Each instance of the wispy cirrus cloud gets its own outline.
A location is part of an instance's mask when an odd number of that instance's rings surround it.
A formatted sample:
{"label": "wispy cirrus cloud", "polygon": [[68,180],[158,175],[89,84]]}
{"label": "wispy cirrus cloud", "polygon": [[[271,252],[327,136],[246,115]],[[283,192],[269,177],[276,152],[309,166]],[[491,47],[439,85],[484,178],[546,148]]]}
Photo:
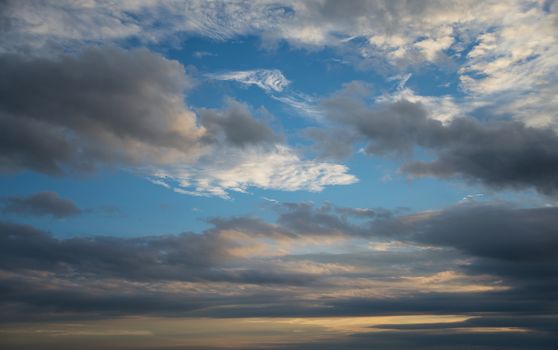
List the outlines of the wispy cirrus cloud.
{"label": "wispy cirrus cloud", "polygon": [[235,81],[244,85],[255,85],[267,92],[282,92],[290,83],[282,73],[282,72],[276,69],[254,69],[256,70],[237,71],[223,72],[225,73],[207,74],[211,79],[229,81]]}
{"label": "wispy cirrus cloud", "polygon": [[305,190],[310,191],[321,191],[326,186],[355,184],[358,180],[355,176],[350,174],[347,166],[335,163],[304,159],[293,149],[284,145],[276,144],[266,147],[262,147],[239,150],[231,149],[219,149],[215,153],[201,158],[195,165],[182,167],[178,166],[161,168],[153,172],[153,177],[180,193],[207,196],[211,195],[229,198],[231,192],[247,192],[250,187],[266,189],[289,191]]}

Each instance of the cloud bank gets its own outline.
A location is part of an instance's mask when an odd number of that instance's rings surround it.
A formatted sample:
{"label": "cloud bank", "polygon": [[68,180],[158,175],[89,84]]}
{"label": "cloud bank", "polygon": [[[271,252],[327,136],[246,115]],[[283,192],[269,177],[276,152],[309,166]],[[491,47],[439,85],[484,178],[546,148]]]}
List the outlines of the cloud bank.
{"label": "cloud bank", "polygon": [[[373,341],[398,349],[416,348],[416,343],[441,344],[433,335],[444,334],[443,344],[467,339],[468,344],[491,346],[502,339],[501,329],[509,328],[507,334],[523,348],[527,345],[549,350],[557,335],[551,326],[556,319],[553,292],[556,287],[556,207],[522,209],[505,203],[463,204],[439,210],[405,214],[378,209],[336,207],[329,204],[318,206],[302,203],[274,203],[278,218],[270,223],[253,217],[213,218],[209,229],[201,233],[125,238],[96,236],[60,239],[33,227],[3,222],[0,226],[2,311],[6,321],[34,322],[42,320],[77,321],[111,318],[116,315],[187,317],[239,318],[248,317],[272,318],[279,322],[308,317],[317,321],[327,316],[332,328],[335,324],[331,317],[352,317],[419,314],[462,315],[462,321],[423,324],[378,322],[354,332],[347,338],[339,337],[331,344],[360,347],[380,330],[387,331]],[[297,344],[298,348],[327,347],[319,342]]]}

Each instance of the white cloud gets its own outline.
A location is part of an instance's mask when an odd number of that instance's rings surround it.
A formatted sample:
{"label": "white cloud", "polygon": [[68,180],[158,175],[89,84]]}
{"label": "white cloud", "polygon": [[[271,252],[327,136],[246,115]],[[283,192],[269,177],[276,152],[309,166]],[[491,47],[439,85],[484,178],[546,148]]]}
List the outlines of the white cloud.
{"label": "white cloud", "polygon": [[[421,103],[428,112],[431,118],[444,122],[448,122],[471,109],[472,108],[464,103],[456,101],[455,98],[449,95],[433,96],[425,96],[416,94],[416,92],[409,88],[403,87],[400,82],[398,89],[391,94],[380,95],[375,101],[382,103],[389,103],[404,100],[415,103]],[[404,80],[407,77],[403,77]]]}
{"label": "white cloud", "polygon": [[498,113],[511,116],[532,126],[541,127],[553,124],[558,128],[558,59],[558,34],[558,16],[555,9],[547,12],[536,3],[527,2],[510,5],[506,14],[491,28],[486,28],[477,38],[478,42],[467,55],[466,62],[459,72],[461,87],[479,106],[490,107]]}
{"label": "white cloud", "polygon": [[207,75],[212,79],[228,81],[235,81],[245,85],[255,85],[264,90],[269,92],[273,91],[280,92],[291,82],[277,69],[254,69],[256,70],[234,71],[216,74]]}
{"label": "white cloud", "polygon": [[205,196],[218,196],[229,199],[229,191],[246,192],[251,187],[276,190],[293,191],[299,190],[320,191],[326,186],[333,185],[348,185],[358,181],[356,177],[349,174],[346,166],[338,164],[301,159],[294,150],[284,145],[276,145],[272,147],[243,149],[217,149],[212,155],[200,160],[197,164],[186,166],[175,166],[154,170],[152,176],[157,181],[161,181],[165,184],[173,187],[176,192],[187,194]]}
{"label": "white cloud", "polygon": [[318,120],[321,118],[322,114],[317,99],[311,96],[298,92],[292,92],[291,94],[279,96],[273,95],[272,94],[272,98],[281,102],[289,106],[302,115]]}

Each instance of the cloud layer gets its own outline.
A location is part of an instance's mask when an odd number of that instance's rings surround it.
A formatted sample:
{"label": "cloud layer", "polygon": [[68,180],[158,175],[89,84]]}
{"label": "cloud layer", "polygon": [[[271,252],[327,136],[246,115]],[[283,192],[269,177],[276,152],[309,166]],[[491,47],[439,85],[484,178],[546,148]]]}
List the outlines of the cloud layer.
{"label": "cloud layer", "polygon": [[[447,345],[467,336],[467,343],[488,346],[501,337],[500,330],[506,328],[513,339],[524,337],[518,348],[530,343],[536,348],[547,349],[557,336],[550,325],[556,319],[553,292],[558,284],[554,272],[558,264],[556,257],[556,208],[523,209],[500,203],[458,205],[437,211],[401,214],[380,209],[345,208],[326,205],[319,207],[301,203],[275,203],[278,218],[274,224],[250,217],[216,218],[211,221],[212,227],[202,233],[130,238],[100,237],[60,239],[29,226],[6,223],[0,225],[2,308],[6,321],[77,320],[100,319],[117,315],[192,317],[280,317],[277,321],[305,317],[344,317],[423,314],[464,315],[465,322],[435,324],[378,324],[355,332],[353,337],[337,339],[346,346],[356,346],[380,329],[399,332],[398,349],[416,348],[415,339],[430,344],[436,340],[423,330],[447,333]],[[393,335],[387,332],[374,340],[390,349]],[[496,332],[487,339],[484,329]],[[309,348],[313,345],[299,344],[299,348]],[[544,341],[531,343],[537,336]],[[29,317],[19,318],[24,310]]]}

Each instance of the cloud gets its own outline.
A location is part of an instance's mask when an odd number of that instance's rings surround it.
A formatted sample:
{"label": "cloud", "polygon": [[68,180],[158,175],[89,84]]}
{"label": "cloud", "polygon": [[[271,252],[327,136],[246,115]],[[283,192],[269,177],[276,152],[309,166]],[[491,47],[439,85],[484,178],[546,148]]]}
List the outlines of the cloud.
{"label": "cloud", "polygon": [[240,103],[230,98],[227,103],[227,108],[223,110],[207,109],[201,109],[197,110],[200,124],[208,131],[206,137],[210,143],[219,142],[221,138],[223,142],[228,143],[234,146],[243,146],[257,144],[274,143],[279,141],[279,137],[274,134],[270,127],[266,125],[252,116],[247,106]]}
{"label": "cloud", "polygon": [[83,211],[75,205],[75,203],[70,200],[60,197],[56,192],[39,192],[26,197],[22,196],[17,196],[7,197],[4,201],[3,211],[9,213],[44,216],[51,216],[57,218],[64,218],[79,215]]}
{"label": "cloud", "polygon": [[68,170],[89,171],[100,165],[112,164],[127,166],[150,164],[162,164],[178,160],[186,161],[194,159],[204,150],[198,142],[204,131],[196,126],[196,116],[183,104],[183,93],[191,83],[180,64],[144,49],[128,51],[115,48],[90,48],[77,55],[63,55],[56,59],[46,58],[32,58],[15,55],[0,55],[0,70],[2,74],[0,85],[0,121],[2,133],[0,167],[4,170],[28,169],[49,174],[61,174]]}
{"label": "cloud", "polygon": [[255,85],[267,92],[280,92],[284,90],[290,82],[285,77],[279,70],[275,69],[270,70],[268,69],[255,69],[257,70],[238,71],[234,71],[217,74],[210,74],[209,77],[216,80],[235,81],[245,85]]}
{"label": "cloud", "polygon": [[[263,322],[270,322],[273,329],[281,329],[283,322],[302,330],[308,324],[328,337],[291,343],[291,338],[275,337],[273,346],[280,349],[369,348],[371,344],[388,349],[430,349],[435,345],[450,349],[464,344],[489,349],[499,346],[521,349],[552,349],[556,341],[556,302],[554,296],[557,285],[556,228],[557,208],[523,208],[504,203],[467,203],[437,210],[409,214],[379,209],[338,207],[332,204],[286,203],[269,203],[276,210],[277,218],[271,223],[256,217],[211,218],[208,222],[212,227],[200,233],[137,237],[76,237],[63,239],[26,225],[0,223],[0,302],[6,337],[13,336],[12,330],[24,333],[29,329],[37,336],[36,327],[61,329],[77,322],[81,328],[94,323],[97,327],[117,317],[131,327],[130,320],[143,320],[158,328],[159,322],[210,319],[212,324],[224,319],[237,323],[257,322],[257,332],[262,332]],[[388,250],[370,249],[372,244],[391,244]]]}
{"label": "cloud", "polygon": [[[455,315],[490,314],[517,320],[518,313],[535,315],[552,309],[555,300],[549,296],[558,283],[554,277],[556,266],[556,208],[518,208],[496,203],[454,206],[436,211],[404,214],[375,209],[336,207],[328,204],[319,206],[301,203],[275,203],[278,215],[274,223],[254,217],[212,218],[211,227],[201,233],[123,238],[98,236],[61,239],[30,226],[7,223],[0,224],[0,290],[3,302],[0,306],[11,319],[25,310],[30,319],[84,319],[109,315],[161,315],[227,317],[281,316],[285,317],[360,316],[421,313]],[[393,247],[384,251],[369,248],[370,243],[391,243]]]}
{"label": "cloud", "polygon": [[201,159],[196,165],[185,167],[176,166],[158,170],[154,172],[153,177],[174,187],[177,192],[181,193],[207,196],[211,195],[229,198],[229,191],[246,192],[249,187],[288,191],[306,190],[313,191],[321,191],[325,186],[338,185],[349,185],[358,181],[356,177],[348,173],[348,168],[343,165],[312,160],[304,160],[291,148],[285,145],[275,144],[269,146],[246,148],[242,149],[222,148],[210,155]]}
{"label": "cloud", "polygon": [[[207,280],[212,281],[233,281],[250,283],[250,278],[257,278],[259,282],[266,283],[262,274],[252,268],[239,271],[227,269],[228,263],[243,258],[237,254],[238,249],[256,243],[251,239],[273,237],[282,238],[283,234],[277,230],[268,233],[261,230],[263,224],[244,220],[243,228],[253,227],[253,231],[239,228],[240,219],[235,222],[216,221],[216,227],[202,234],[186,233],[175,235],[128,238],[106,237],[75,238],[60,240],[47,233],[29,226],[2,222],[0,226],[3,258],[0,263],[3,269],[17,270],[36,269],[46,269],[56,273],[64,273],[68,267],[84,273],[94,274],[101,278],[119,278],[138,281],[162,281],[166,280],[185,281]],[[270,275],[267,280],[271,283],[280,283],[280,275]],[[242,234],[235,234],[230,226],[235,224]]]}
{"label": "cloud", "polygon": [[[557,65],[553,58],[557,55],[556,20],[556,5],[551,2],[521,1],[496,2],[450,1],[433,1],[421,6],[403,1],[356,1],[350,6],[331,0],[303,3],[288,1],[215,2],[208,6],[205,1],[176,2],[172,1],[153,2],[149,1],[122,2],[117,5],[104,1],[94,1],[92,6],[70,2],[57,2],[55,7],[48,1],[30,4],[13,1],[4,2],[1,21],[5,23],[0,51],[10,53],[32,53],[36,55],[51,55],[62,50],[75,50],[92,43],[120,43],[131,38],[145,44],[167,42],[174,44],[189,36],[201,36],[218,40],[225,40],[245,36],[258,36],[264,47],[274,47],[280,42],[287,42],[292,46],[313,50],[331,48],[346,61],[359,68],[374,69],[385,74],[404,74],[431,64],[454,71],[467,101],[498,116],[510,116],[534,127],[556,126],[556,77]],[[284,90],[284,77],[273,77],[272,70],[231,72],[227,79],[239,79],[247,84],[257,84],[268,92]],[[451,112],[451,100],[441,100],[446,111]],[[294,98],[284,102],[300,106],[304,101]]]}
{"label": "cloud", "polygon": [[[35,58],[9,54],[0,56],[0,70],[3,76],[0,86],[0,122],[2,137],[0,143],[0,171],[30,170],[55,175],[92,171],[100,167],[117,167],[130,169],[143,175],[173,179],[181,182],[182,192],[227,197],[227,190],[246,191],[249,186],[272,189],[318,191],[328,185],[355,183],[356,179],[347,173],[347,168],[341,165],[305,160],[289,147],[263,122],[253,117],[248,107],[231,99],[223,110],[211,109],[200,109],[197,115],[184,104],[184,94],[193,84],[181,64],[144,49],[128,51],[116,48],[100,47],[85,50],[76,55],[62,55],[56,58]],[[195,188],[186,189],[191,182]]]}
{"label": "cloud", "polygon": [[514,262],[525,260],[535,261],[549,259],[554,259],[552,251],[557,248],[555,227],[558,219],[558,209],[553,207],[545,208],[526,209],[514,208],[507,205],[488,203],[484,204],[466,203],[440,211],[434,211],[388,219],[380,222],[372,229],[377,233],[381,233],[398,240],[410,240],[421,243],[434,245],[449,246],[462,250],[469,254],[482,257],[507,260]]}
{"label": "cloud", "polygon": [[311,96],[298,92],[291,92],[287,95],[278,96],[274,95],[271,95],[272,98],[281,102],[287,105],[303,116],[312,118],[316,120],[320,120],[322,115],[317,99]]}
{"label": "cloud", "polygon": [[[431,118],[422,103],[413,103],[403,99],[392,102],[371,105],[357,95],[352,94],[345,89],[322,102],[327,119],[337,124],[339,128],[326,131],[334,137],[338,133],[345,139],[352,137],[354,141],[366,141],[365,153],[383,155],[410,155],[417,146],[433,151],[436,158],[432,161],[414,161],[403,164],[402,172],[415,176],[436,176],[444,178],[457,177],[480,182],[490,187],[522,189],[532,187],[541,193],[551,195],[557,192],[558,165],[558,136],[553,130],[533,128],[516,121],[494,121],[482,122],[470,117],[457,117],[444,122]],[[322,152],[327,153],[327,148],[321,148]],[[347,128],[353,132],[347,135]]]}

